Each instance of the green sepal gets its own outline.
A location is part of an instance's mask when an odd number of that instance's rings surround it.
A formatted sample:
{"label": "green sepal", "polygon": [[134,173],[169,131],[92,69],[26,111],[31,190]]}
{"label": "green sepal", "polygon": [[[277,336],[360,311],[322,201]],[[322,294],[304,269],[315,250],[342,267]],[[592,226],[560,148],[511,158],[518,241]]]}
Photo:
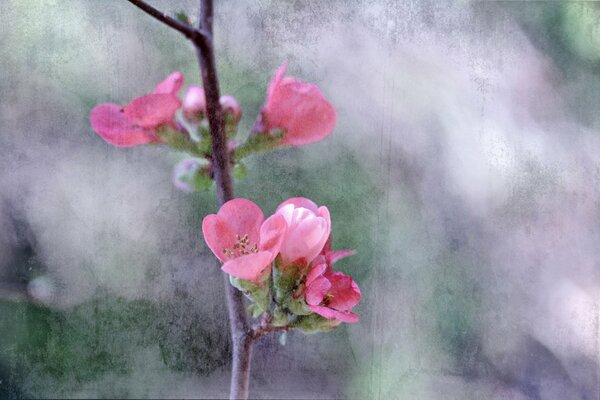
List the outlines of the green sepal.
{"label": "green sepal", "polygon": [[168,126],[164,126],[157,130],[157,133],[160,139],[169,146],[176,150],[186,152],[195,155],[202,155],[197,152],[195,144],[191,141],[189,137],[181,132],[174,129]]}
{"label": "green sepal", "polygon": [[200,124],[197,130],[198,136],[198,142],[196,146],[197,151],[204,155],[209,156],[212,154],[212,139],[210,133],[209,127],[205,121],[201,124]]}
{"label": "green sepal", "polygon": [[294,299],[292,296],[285,301],[283,306],[289,310],[293,314],[301,316],[309,315],[313,312],[307,307],[304,298]]}
{"label": "green sepal", "polygon": [[285,132],[280,129],[272,129],[269,134],[258,132],[254,133],[240,146],[235,150],[234,155],[235,162],[241,160],[251,154],[271,151],[279,146],[283,137]]}
{"label": "green sepal", "polygon": [[269,308],[270,298],[268,285],[257,285],[251,282],[234,277],[230,275],[229,278],[231,284],[239,290],[243,292],[245,296],[255,303],[259,307],[264,311],[267,311]]}
{"label": "green sepal", "polygon": [[258,304],[254,303],[251,303],[246,309],[247,314],[254,318],[258,318],[265,312]]}
{"label": "green sepal", "polygon": [[276,307],[272,314],[271,326],[272,325],[277,327],[281,326],[285,326],[288,325],[289,321],[288,316],[281,308],[277,307]]}
{"label": "green sepal", "polygon": [[291,295],[301,276],[301,272],[299,267],[292,265],[284,267],[280,267],[276,261],[276,265],[273,269],[273,282],[276,302],[279,304],[283,304]]}
{"label": "green sepal", "polygon": [[317,314],[311,314],[311,315],[299,317],[291,326],[294,328],[300,329],[303,333],[310,334],[325,331],[329,331],[335,329],[340,323],[339,321],[327,319]]}
{"label": "green sepal", "polygon": [[226,112],[225,115],[225,122],[224,127],[225,125],[226,138],[230,139],[236,136],[237,132],[237,124],[234,115],[231,113]]}

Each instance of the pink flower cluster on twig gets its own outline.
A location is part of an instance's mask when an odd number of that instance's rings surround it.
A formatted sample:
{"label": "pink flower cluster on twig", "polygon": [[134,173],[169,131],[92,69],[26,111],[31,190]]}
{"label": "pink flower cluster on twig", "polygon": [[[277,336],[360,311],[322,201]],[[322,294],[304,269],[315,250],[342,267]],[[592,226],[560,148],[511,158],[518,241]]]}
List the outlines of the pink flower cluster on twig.
{"label": "pink flower cluster on twig", "polygon": [[259,285],[269,280],[273,267],[283,271],[295,271],[293,278],[297,283],[293,291],[304,298],[306,309],[328,319],[340,322],[358,322],[358,316],[351,311],[359,301],[361,296],[359,288],[351,277],[340,272],[334,272],[333,263],[342,257],[352,254],[352,250],[335,251],[330,250],[331,224],[329,210],[324,206],[319,207],[307,198],[292,198],[282,203],[273,215],[265,219],[262,210],[254,203],[240,197],[224,204],[217,214],[212,214],[205,217],[202,224],[202,231],[207,245],[223,263],[222,270],[234,277]]}

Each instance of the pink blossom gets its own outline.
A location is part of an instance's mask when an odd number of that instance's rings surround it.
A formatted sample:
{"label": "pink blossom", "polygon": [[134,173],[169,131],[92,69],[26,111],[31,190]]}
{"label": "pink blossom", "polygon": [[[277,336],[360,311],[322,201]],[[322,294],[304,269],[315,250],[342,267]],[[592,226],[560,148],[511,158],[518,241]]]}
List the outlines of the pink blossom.
{"label": "pink blossom", "polygon": [[320,263],[313,266],[306,279],[305,300],[310,310],[328,319],[333,319],[338,321],[352,323],[356,322],[360,319],[356,314],[352,312],[353,307],[360,301],[361,293],[356,283],[351,277],[339,272],[333,272],[327,263]]}
{"label": "pink blossom", "polygon": [[287,235],[281,247],[280,252],[281,261],[284,266],[294,264],[298,264],[307,265],[321,253],[330,235],[331,225],[329,210],[324,206],[318,207],[315,203],[308,199],[304,198],[291,198],[279,205],[276,214],[284,217],[287,224]]}
{"label": "pink blossom", "polygon": [[266,101],[262,111],[262,123],[266,132],[272,129],[279,128],[285,130],[281,145],[297,146],[317,142],[323,139],[333,131],[336,121],[336,112],[334,108],[324,97],[321,91],[316,85],[303,82],[291,77],[284,77],[287,65],[283,64],[275,73],[268,86]]}
{"label": "pink blossom", "polygon": [[205,93],[203,88],[198,86],[190,86],[187,91],[184,98],[183,103],[183,110],[184,116],[188,121],[193,122],[199,122],[200,118],[199,119],[200,115],[206,113],[206,104]]}
{"label": "pink blossom", "polygon": [[286,228],[285,219],[280,215],[276,214],[265,220],[263,212],[255,203],[243,198],[238,198],[225,203],[216,214],[212,214],[205,217],[202,224],[202,229],[205,241],[217,258],[224,262],[222,270],[230,275],[257,283],[276,257],[285,236]]}
{"label": "pink blossom", "polygon": [[99,104],[93,108],[90,114],[90,119],[92,127],[104,140],[110,144],[121,147],[127,147],[160,141],[156,133],[156,128],[173,123],[176,111],[182,106],[177,94],[183,83],[183,75],[179,72],[174,72],[156,86],[154,92],[137,98],[123,108],[119,104],[109,103]]}

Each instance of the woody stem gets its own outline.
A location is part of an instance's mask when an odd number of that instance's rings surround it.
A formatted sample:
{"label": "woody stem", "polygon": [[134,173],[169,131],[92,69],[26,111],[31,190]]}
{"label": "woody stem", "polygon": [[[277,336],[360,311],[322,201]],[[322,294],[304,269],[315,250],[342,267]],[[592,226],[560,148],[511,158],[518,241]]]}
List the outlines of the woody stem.
{"label": "woody stem", "polygon": [[[156,19],[181,33],[192,42],[195,47],[201,71],[201,75],[205,93],[207,106],[207,114],[212,142],[212,161],[218,206],[222,205],[234,197],[233,185],[230,170],[230,163],[224,121],[223,111],[219,103],[220,95],[215,59],[213,41],[213,0],[199,0],[199,24],[198,28],[181,22],[159,11],[141,0],[127,0]],[[230,399],[248,399],[249,378],[252,344],[254,336],[247,319],[243,299],[243,294],[232,286],[229,282],[228,277],[224,274],[225,289],[233,348],[232,357],[232,371],[230,393]]]}

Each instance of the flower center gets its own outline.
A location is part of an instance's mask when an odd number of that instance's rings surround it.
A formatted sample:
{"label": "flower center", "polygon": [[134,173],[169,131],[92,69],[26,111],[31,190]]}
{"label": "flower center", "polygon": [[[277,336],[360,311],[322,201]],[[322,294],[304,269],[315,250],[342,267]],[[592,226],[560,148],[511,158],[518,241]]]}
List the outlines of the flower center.
{"label": "flower center", "polygon": [[250,242],[248,234],[244,234],[241,238],[237,233],[236,236],[236,243],[234,244],[232,249],[228,248],[224,248],[223,252],[227,257],[232,258],[236,258],[245,255],[253,253],[258,253],[258,247],[256,243],[252,243]]}
{"label": "flower center", "polygon": [[322,302],[321,303],[322,306],[328,306],[331,300],[333,299],[334,295],[330,293],[327,293],[324,298]]}

